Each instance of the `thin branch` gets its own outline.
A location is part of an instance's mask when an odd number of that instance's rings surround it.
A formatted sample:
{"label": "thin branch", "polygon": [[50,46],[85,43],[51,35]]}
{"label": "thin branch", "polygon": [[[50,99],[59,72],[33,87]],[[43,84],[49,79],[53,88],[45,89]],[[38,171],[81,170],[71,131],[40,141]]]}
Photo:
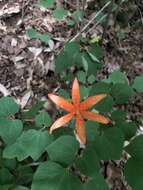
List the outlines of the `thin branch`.
{"label": "thin branch", "polygon": [[84,32],[88,27],[95,19],[96,18],[97,18],[102,11],[112,2],[110,1],[108,2],[99,10],[87,24],[79,31],[80,32],[76,34],[70,41],[71,43],[73,41],[80,36],[80,34]]}

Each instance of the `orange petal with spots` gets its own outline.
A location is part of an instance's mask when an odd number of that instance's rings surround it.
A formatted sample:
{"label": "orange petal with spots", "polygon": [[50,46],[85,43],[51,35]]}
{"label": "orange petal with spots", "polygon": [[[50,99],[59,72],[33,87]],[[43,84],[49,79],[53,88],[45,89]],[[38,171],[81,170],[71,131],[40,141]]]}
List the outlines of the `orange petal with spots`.
{"label": "orange petal with spots", "polygon": [[96,104],[108,95],[104,94],[100,94],[98,95],[92,96],[86,99],[82,102],[80,104],[80,110],[86,110],[90,108]]}
{"label": "orange petal with spots", "polygon": [[85,128],[84,121],[81,115],[80,114],[76,116],[76,133],[79,139],[80,143],[80,144],[85,145],[86,141]]}
{"label": "orange petal with spots", "polygon": [[52,131],[63,126],[64,125],[72,119],[74,115],[74,113],[71,113],[67,114],[64,116],[56,120],[53,124],[50,129],[50,133],[52,133]]}
{"label": "orange petal with spots", "polygon": [[48,94],[48,97],[57,105],[65,110],[69,112],[72,112],[74,108],[74,106],[69,102],[63,98],[53,94]]}
{"label": "orange petal with spots", "polygon": [[99,114],[91,112],[83,111],[81,112],[83,117],[86,119],[94,121],[105,124],[107,124],[111,121],[109,119]]}
{"label": "orange petal with spots", "polygon": [[73,83],[72,90],[72,100],[75,107],[78,107],[80,102],[80,92],[78,80],[75,78]]}

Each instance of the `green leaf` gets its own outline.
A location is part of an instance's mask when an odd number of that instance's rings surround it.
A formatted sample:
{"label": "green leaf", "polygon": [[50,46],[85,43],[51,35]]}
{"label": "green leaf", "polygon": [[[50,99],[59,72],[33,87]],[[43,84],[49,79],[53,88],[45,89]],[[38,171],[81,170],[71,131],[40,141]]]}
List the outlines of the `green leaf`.
{"label": "green leaf", "polygon": [[130,98],[133,94],[133,91],[131,87],[126,84],[116,84],[112,86],[111,94],[117,104],[123,104],[128,102]]}
{"label": "green leaf", "polygon": [[118,70],[113,71],[111,74],[110,74],[108,79],[110,79],[108,80],[114,84],[120,83],[124,84],[128,84],[128,80],[125,74]]}
{"label": "green leaf", "polygon": [[61,20],[65,18],[63,17],[66,17],[68,13],[69,12],[62,7],[57,7],[53,12],[53,16],[57,19]]}
{"label": "green leaf", "polygon": [[140,136],[135,137],[125,149],[131,156],[137,160],[142,161],[143,161],[143,135],[138,135]]}
{"label": "green leaf", "polygon": [[85,83],[86,81],[86,73],[84,71],[80,71],[77,73],[77,77],[80,82]]}
{"label": "green leaf", "polygon": [[18,165],[16,172],[17,170],[17,180],[19,183],[20,184],[27,184],[31,183],[32,179],[33,179],[33,175],[34,173],[33,168],[30,167],[32,166],[24,165],[20,165],[19,163],[19,167]]}
{"label": "green leaf", "polygon": [[100,61],[103,56],[103,48],[102,50],[101,46],[98,45],[100,44],[94,43],[96,44],[91,44],[88,50],[88,52],[94,56],[95,58],[96,56],[96,59]]}
{"label": "green leaf", "polygon": [[42,0],[37,4],[40,6],[44,7],[45,8],[49,8],[53,7],[55,0]]}
{"label": "green leaf", "polygon": [[64,97],[66,99],[70,99],[70,97],[69,93],[65,90],[60,88],[58,92],[59,96]]}
{"label": "green leaf", "polygon": [[80,48],[78,44],[79,43],[73,42],[69,42],[71,43],[66,43],[65,46],[64,51],[58,55],[58,57],[56,59],[55,63],[56,67],[55,69],[57,73],[60,72],[58,73],[65,71],[63,70],[67,69],[72,66],[77,65],[78,67],[80,60]]}
{"label": "green leaf", "polygon": [[29,111],[23,113],[22,117],[24,117],[24,119],[31,119],[35,118],[36,114],[43,108],[45,101],[39,101],[37,102],[33,105],[32,106]]}
{"label": "green leaf", "polygon": [[0,190],[14,190],[13,187],[13,185],[11,184],[7,185],[0,185]]}
{"label": "green leaf", "polygon": [[111,111],[113,107],[114,103],[113,98],[110,96],[108,96],[106,97],[94,106],[94,108],[100,112],[107,113]]}
{"label": "green leaf", "polygon": [[75,10],[77,11],[73,12],[72,17],[76,22],[82,21],[84,14],[84,12],[80,10]]}
{"label": "green leaf", "polygon": [[82,100],[88,97],[89,93],[89,88],[82,85],[80,85],[80,96],[81,100]]}
{"label": "green leaf", "polygon": [[40,114],[36,116],[35,121],[37,126],[39,126],[50,127],[51,123],[52,122],[50,117],[48,113],[46,112],[41,112]]}
{"label": "green leaf", "polygon": [[118,129],[121,129],[123,133],[126,140],[130,140],[134,135],[135,137],[135,135],[137,131],[137,127],[135,123],[131,122],[125,122],[121,121],[117,123],[116,126],[120,128]]}
{"label": "green leaf", "polygon": [[126,118],[126,113],[124,111],[120,110],[114,110],[111,114],[112,121],[113,120],[117,122],[124,121]]}
{"label": "green leaf", "polygon": [[7,169],[12,170],[16,168],[17,164],[17,163],[16,159],[3,159],[3,163],[2,163],[4,167],[9,168]]}
{"label": "green leaf", "polygon": [[127,162],[124,169],[124,174],[125,178],[130,186],[131,186],[133,190],[142,190],[143,186],[143,162],[141,161],[136,160],[132,158],[130,158]]}
{"label": "green leaf", "polygon": [[45,43],[48,43],[50,39],[50,35],[46,33],[42,34],[40,34],[39,37],[40,40]]}
{"label": "green leaf", "polygon": [[83,52],[82,55],[82,63],[83,67],[87,73],[88,75],[93,74],[95,75],[97,73],[97,69],[98,71],[101,67],[101,64],[98,62],[92,59],[87,52]]}
{"label": "green leaf", "polygon": [[85,124],[85,128],[86,132],[87,142],[89,141],[90,142],[94,142],[96,138],[96,135],[99,134],[98,127],[99,129],[99,124],[97,122],[91,121],[87,121]]}
{"label": "green leaf", "polygon": [[8,169],[7,169],[3,167],[4,168],[0,168],[0,185],[10,184],[13,183],[14,178],[13,177],[13,176]]}
{"label": "green leaf", "polygon": [[88,182],[84,184],[84,186],[83,190],[109,190],[108,186],[107,186],[106,182],[103,177],[100,173],[96,173],[94,177],[95,178],[89,179],[89,181]]}
{"label": "green leaf", "polygon": [[95,144],[94,146],[97,153],[97,154],[101,160],[116,160],[120,159],[121,155],[122,155],[122,151],[124,142],[124,138],[123,134],[120,129],[116,128],[117,127],[108,128],[110,126],[108,126],[107,125],[107,129],[102,132],[101,131],[101,135],[96,135],[96,138],[94,142]]}
{"label": "green leaf", "polygon": [[94,147],[90,145],[87,145],[86,148],[83,153],[82,157],[81,157],[78,159],[77,160],[75,163],[77,168],[79,169],[81,173],[87,176],[93,177],[96,176],[97,173],[100,169],[100,164],[98,156]]}
{"label": "green leaf", "polygon": [[16,102],[15,102],[13,98],[9,97],[4,97],[0,98],[0,117],[9,117],[7,116],[13,115],[19,111],[19,107]]}
{"label": "green leaf", "polygon": [[52,142],[52,136],[47,133],[49,132],[45,131],[37,131],[32,129],[27,131],[26,131],[22,133],[22,135],[18,138],[14,144],[7,146],[4,150],[3,154],[4,158],[6,158],[11,159],[16,157],[20,162],[29,156],[35,160],[37,160],[45,150],[46,146]]}
{"label": "green leaf", "polygon": [[17,138],[21,135],[23,127],[23,125],[21,121],[19,120],[13,120],[1,118],[0,121],[0,135],[5,143],[7,144],[11,144],[15,142]]}
{"label": "green leaf", "polygon": [[61,53],[57,56],[57,57],[55,61],[55,67],[56,65],[55,71],[58,73],[62,72],[69,67],[69,62],[65,61],[69,58],[68,57],[67,53],[63,52]]}
{"label": "green leaf", "polygon": [[78,43],[76,42],[69,42],[65,44],[64,52],[67,54],[68,58],[69,62],[70,61],[69,65],[70,63],[70,66],[72,66],[77,63],[77,60],[80,53],[80,47]]}
{"label": "green leaf", "polygon": [[72,27],[73,26],[76,24],[74,20],[70,19],[69,21],[68,19],[67,25]]}
{"label": "green leaf", "polygon": [[12,190],[29,190],[29,188],[23,186],[19,186],[14,189]]}
{"label": "green leaf", "polygon": [[68,169],[63,168],[63,167],[56,163],[49,161],[48,162],[42,163],[38,168],[34,175],[33,181],[32,185],[31,190],[48,190],[46,189],[53,190],[71,190],[75,189],[76,190],[81,189],[81,185],[79,179],[75,176],[69,173]]}
{"label": "green leaf", "polygon": [[71,136],[67,135],[63,136],[62,136],[57,139],[47,147],[47,151],[51,160],[54,161],[68,165],[69,164],[73,162],[76,156],[77,151],[79,147],[79,145],[75,138]]}
{"label": "green leaf", "polygon": [[143,75],[139,76],[136,77],[132,86],[137,92],[143,92]]}
{"label": "green leaf", "polygon": [[93,95],[104,93],[105,93],[109,94],[111,90],[111,85],[103,82],[99,82],[94,85],[92,87],[90,91],[90,95],[92,96]]}
{"label": "green leaf", "polygon": [[96,77],[94,75],[90,75],[87,80],[89,84],[91,84],[95,82],[96,81]]}
{"label": "green leaf", "polygon": [[34,39],[38,39],[39,37],[39,31],[38,33],[35,29],[31,28],[27,30],[27,36],[28,34],[29,38]]}

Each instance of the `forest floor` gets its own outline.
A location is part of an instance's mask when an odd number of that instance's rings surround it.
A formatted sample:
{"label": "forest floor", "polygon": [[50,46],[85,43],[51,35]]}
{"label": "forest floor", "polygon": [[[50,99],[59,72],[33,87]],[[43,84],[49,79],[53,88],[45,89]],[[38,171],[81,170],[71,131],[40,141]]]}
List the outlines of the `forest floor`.
{"label": "forest floor", "polygon": [[[51,10],[41,9],[39,7],[35,6],[36,0],[2,0],[0,3],[0,96],[8,94],[14,97],[17,101],[21,103],[23,108],[28,104],[29,106],[32,101],[38,98],[43,99],[47,99],[47,93],[52,89],[57,88],[59,84],[58,77],[54,75],[54,61],[55,57],[62,49],[65,41],[73,38],[77,33],[77,28],[66,26],[65,20],[59,21],[52,17]],[[125,38],[121,40],[118,39],[116,33],[115,28],[111,27],[107,30],[104,38],[102,44],[104,51],[103,67],[99,74],[99,78],[104,78],[115,69],[120,69],[127,74],[130,82],[138,75],[143,74],[143,27],[124,27]],[[38,40],[33,39],[29,39],[26,33],[31,26],[41,32],[47,32],[52,33],[52,40],[47,45]],[[127,108],[134,119],[139,116],[143,116],[143,95],[141,94],[136,100],[133,105]],[[102,35],[103,31],[103,27],[99,25],[87,34],[89,36],[98,32]],[[75,7],[74,1],[70,1],[69,2],[68,7],[71,2],[71,6]],[[90,19],[90,12],[88,9],[88,19]],[[113,168],[115,163],[110,163]],[[63,1],[58,1],[58,3],[63,3]],[[122,190],[126,189],[122,186]],[[111,176],[113,174],[109,171]]]}

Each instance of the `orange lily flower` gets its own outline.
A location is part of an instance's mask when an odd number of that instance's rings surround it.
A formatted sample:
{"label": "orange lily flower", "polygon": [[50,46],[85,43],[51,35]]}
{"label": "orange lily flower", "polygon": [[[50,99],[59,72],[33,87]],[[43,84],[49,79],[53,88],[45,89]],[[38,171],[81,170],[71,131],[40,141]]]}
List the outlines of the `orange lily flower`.
{"label": "orange lily flower", "polygon": [[107,124],[111,121],[109,119],[97,113],[95,113],[87,111],[87,110],[107,96],[106,94],[101,94],[89,97],[82,102],[80,102],[80,93],[78,80],[75,77],[72,88],[72,103],[71,103],[63,98],[58,96],[54,94],[48,94],[48,97],[56,104],[60,107],[68,112],[70,112],[69,113],[62,117],[56,120],[53,124],[50,129],[50,134],[54,130],[61,127],[74,118],[76,121],[76,133],[80,142],[81,145],[85,145],[86,141],[84,119],[88,119],[94,121],[105,124]]}

